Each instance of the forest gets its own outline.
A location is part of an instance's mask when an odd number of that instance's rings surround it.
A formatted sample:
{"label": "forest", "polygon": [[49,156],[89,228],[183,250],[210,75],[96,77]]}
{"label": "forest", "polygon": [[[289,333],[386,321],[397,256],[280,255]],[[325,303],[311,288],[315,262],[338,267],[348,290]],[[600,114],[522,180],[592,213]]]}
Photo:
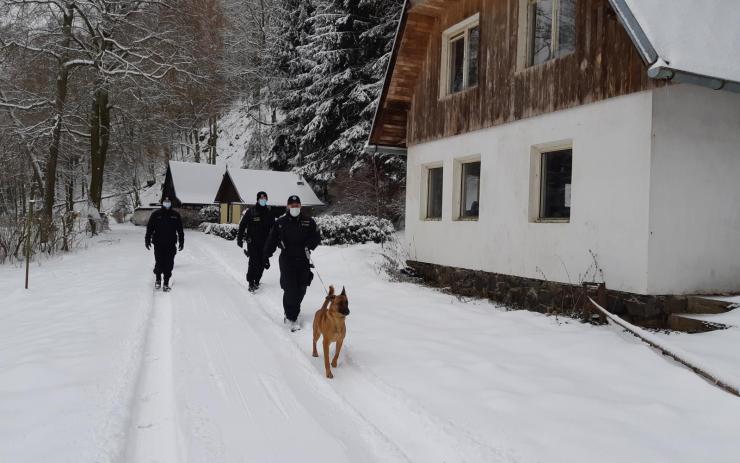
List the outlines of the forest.
{"label": "forest", "polygon": [[401,216],[406,161],[402,158],[363,151],[388,64],[403,0],[0,0],[0,261],[21,257],[27,237],[34,252],[52,253],[72,248],[84,233],[95,233],[100,214],[124,217],[142,204],[141,191],[158,186],[168,159],[217,164],[221,155],[218,148],[222,116],[237,109],[249,139],[239,156],[240,167],[295,171],[307,177],[331,211],[370,214],[395,219]]}

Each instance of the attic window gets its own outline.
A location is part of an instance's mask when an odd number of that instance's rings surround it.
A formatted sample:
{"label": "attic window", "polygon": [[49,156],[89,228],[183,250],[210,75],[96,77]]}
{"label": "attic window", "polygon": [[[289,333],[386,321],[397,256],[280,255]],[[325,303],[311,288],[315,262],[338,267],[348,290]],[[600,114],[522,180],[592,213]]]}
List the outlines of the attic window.
{"label": "attic window", "polygon": [[535,66],[569,54],[575,52],[576,6],[576,0],[521,0],[526,2],[525,24],[519,24],[526,29],[526,66]]}
{"label": "attic window", "polygon": [[442,42],[442,47],[440,89],[440,97],[456,93],[478,85],[480,36],[479,15],[477,14],[448,29],[443,33]]}

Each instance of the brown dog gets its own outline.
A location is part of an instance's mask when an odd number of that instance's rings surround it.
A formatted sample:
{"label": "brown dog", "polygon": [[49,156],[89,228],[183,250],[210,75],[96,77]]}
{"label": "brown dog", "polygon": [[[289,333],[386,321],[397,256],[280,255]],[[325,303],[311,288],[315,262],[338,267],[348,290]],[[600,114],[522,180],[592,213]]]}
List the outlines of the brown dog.
{"label": "brown dog", "polygon": [[317,345],[318,338],[323,336],[323,349],[325,369],[327,378],[333,378],[329,361],[329,349],[332,342],[336,342],[336,349],[335,354],[331,363],[332,367],[336,368],[338,359],[346,333],[345,318],[350,312],[348,306],[348,299],[344,287],[340,295],[335,295],[334,287],[330,286],[328,294],[321,308],[315,314],[313,322],[313,356],[318,358]]}

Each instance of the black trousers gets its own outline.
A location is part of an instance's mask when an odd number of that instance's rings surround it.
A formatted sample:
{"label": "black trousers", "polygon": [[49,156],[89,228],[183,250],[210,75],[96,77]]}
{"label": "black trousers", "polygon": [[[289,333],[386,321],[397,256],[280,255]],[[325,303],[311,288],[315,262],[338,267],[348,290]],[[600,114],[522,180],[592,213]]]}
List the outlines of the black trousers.
{"label": "black trousers", "polygon": [[177,251],[175,246],[154,246],[155,264],[153,271],[157,277],[163,274],[165,282],[168,282],[171,276],[174,265],[174,259]]}
{"label": "black trousers", "polygon": [[264,266],[263,255],[264,243],[254,243],[247,246],[249,256],[247,276],[247,281],[259,284],[260,281],[264,272]]}
{"label": "black trousers", "polygon": [[283,304],[285,316],[289,321],[296,321],[300,312],[301,304],[306,292],[307,287],[310,286],[314,274],[310,271],[308,259],[304,257],[289,257],[281,254],[279,261],[281,275],[280,280],[281,287],[284,291],[283,298]]}

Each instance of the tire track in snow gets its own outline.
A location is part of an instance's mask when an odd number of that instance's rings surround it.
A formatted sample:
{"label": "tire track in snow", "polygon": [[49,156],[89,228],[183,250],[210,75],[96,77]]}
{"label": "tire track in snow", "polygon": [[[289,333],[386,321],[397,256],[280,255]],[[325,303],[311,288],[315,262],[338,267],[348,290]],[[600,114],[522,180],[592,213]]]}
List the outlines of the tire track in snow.
{"label": "tire track in snow", "polygon": [[183,461],[181,439],[174,399],[172,351],[172,308],[170,299],[164,294],[155,294],[139,381],[135,391],[133,410],[125,461],[136,462],[176,462]]}
{"label": "tire track in snow", "polygon": [[[313,386],[318,394],[325,385],[332,390],[335,400],[351,410],[386,441],[392,444],[403,457],[411,461],[510,462],[516,460],[511,454],[486,443],[447,420],[434,416],[406,393],[390,386],[375,375],[359,366],[345,350],[344,362],[347,367],[341,379],[332,380],[341,387],[331,386],[324,380],[323,368],[318,368],[312,357],[297,344],[294,336],[276,326],[281,320],[280,315],[267,310],[260,295],[252,295],[264,318],[281,333],[281,338],[293,346],[292,356],[302,367],[308,359],[309,369],[302,369],[312,382],[320,378],[321,386]],[[242,274],[217,252],[206,244],[202,247],[210,257],[221,264],[218,270],[236,281],[244,292],[241,278]],[[425,439],[422,443],[407,431],[410,427],[424,430]],[[353,405],[373,403],[373,406]]]}

